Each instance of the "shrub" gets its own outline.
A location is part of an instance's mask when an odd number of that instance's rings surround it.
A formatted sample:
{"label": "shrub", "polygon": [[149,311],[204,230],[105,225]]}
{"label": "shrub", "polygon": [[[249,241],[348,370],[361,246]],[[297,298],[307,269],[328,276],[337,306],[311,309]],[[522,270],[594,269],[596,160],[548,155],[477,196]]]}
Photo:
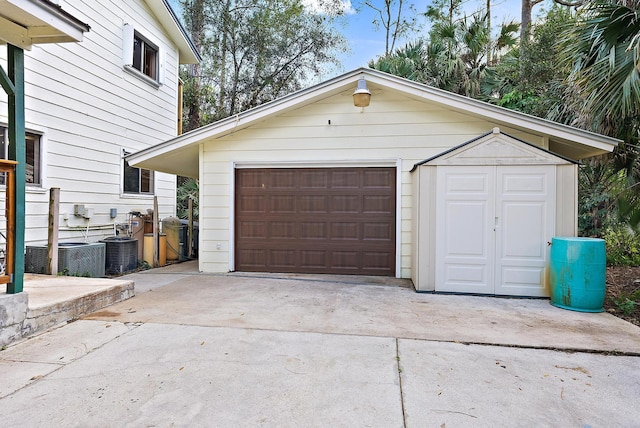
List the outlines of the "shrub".
{"label": "shrub", "polygon": [[607,264],[611,266],[636,266],[640,265],[640,238],[630,229],[622,224],[615,224],[606,228],[603,235],[606,243],[607,257]]}

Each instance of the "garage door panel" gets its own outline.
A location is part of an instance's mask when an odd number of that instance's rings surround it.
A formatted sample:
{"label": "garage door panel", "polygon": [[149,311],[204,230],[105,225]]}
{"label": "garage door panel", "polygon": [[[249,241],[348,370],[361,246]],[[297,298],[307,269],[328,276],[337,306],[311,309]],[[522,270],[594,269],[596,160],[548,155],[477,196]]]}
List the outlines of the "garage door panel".
{"label": "garage door panel", "polygon": [[276,221],[270,222],[270,238],[275,239],[285,239],[289,240],[297,238],[296,229],[296,225],[295,223]]}
{"label": "garage door panel", "polygon": [[360,179],[358,171],[350,170],[352,169],[347,169],[343,170],[333,170],[331,174],[332,178],[332,189],[358,189],[360,186]]}
{"label": "garage door panel", "polygon": [[[269,252],[269,266],[271,266],[282,269],[290,269],[296,267],[294,262],[296,259],[295,250],[280,249],[276,249]],[[266,268],[267,264],[265,262],[265,266],[262,268]]]}
{"label": "garage door panel", "polygon": [[254,195],[243,195],[239,200],[239,208],[242,212],[246,214],[257,213],[267,213],[267,200],[264,196]]}
{"label": "garage door panel", "polygon": [[285,190],[295,189],[296,185],[296,179],[295,175],[291,171],[285,170],[278,170],[272,172],[269,176],[269,187],[273,189]]}
{"label": "garage door panel", "polygon": [[363,252],[362,257],[362,273],[368,275],[384,275],[385,269],[381,267],[386,264],[391,263],[395,256],[393,252]]}
{"label": "garage door panel", "polygon": [[300,224],[300,239],[324,240],[328,239],[327,228],[327,224],[323,222],[305,222]]}
{"label": "garage door panel", "polygon": [[335,240],[356,240],[360,239],[359,229],[359,224],[356,222],[333,222],[331,225],[331,232],[330,239]]}
{"label": "garage door panel", "polygon": [[332,251],[331,256],[331,267],[334,269],[357,271],[359,253],[356,251]]}
{"label": "garage door panel", "polygon": [[238,251],[238,256],[242,258],[244,262],[248,269],[260,270],[264,269],[269,265],[268,261],[269,255],[267,250],[263,249],[243,249]]}
{"label": "garage door panel", "polygon": [[297,201],[298,211],[300,213],[306,213],[323,214],[328,212],[328,200],[327,196],[323,195],[305,195],[303,196],[299,196]]}
{"label": "garage door panel", "polygon": [[267,230],[268,226],[266,222],[241,221],[238,226],[238,234],[240,238],[247,239],[267,239]]}
{"label": "garage door panel", "polygon": [[[251,271],[329,273],[395,276],[396,219],[395,214],[395,168],[318,168],[314,169],[261,169],[259,174],[243,169],[236,170],[236,247],[235,270]],[[266,250],[270,257],[261,256],[243,250]],[[241,186],[241,182],[250,182],[248,189]],[[292,183],[296,183],[295,188],[284,189]],[[247,263],[244,258],[253,257]],[[272,180],[271,173],[278,175]]]}
{"label": "garage door panel", "polygon": [[375,223],[367,222],[363,224],[363,234],[362,239],[366,241],[392,241],[395,237],[395,227],[388,222],[380,223]]}
{"label": "garage door panel", "polygon": [[375,213],[390,214],[395,211],[395,198],[390,195],[363,195],[363,213]]}
{"label": "garage door panel", "polygon": [[300,250],[300,267],[302,268],[325,269],[327,262],[327,251],[319,250]]}
{"label": "garage door panel", "polygon": [[387,188],[387,189],[395,187],[395,171],[391,171],[388,169],[371,169],[363,172],[363,189],[374,188]]}
{"label": "garage door panel", "polygon": [[362,211],[361,202],[362,198],[358,195],[336,195],[331,197],[331,212],[335,214],[356,214]]}
{"label": "garage door panel", "polygon": [[328,174],[329,176],[329,171],[325,170],[302,170],[293,172],[294,174],[297,173],[299,177],[300,189],[310,190],[308,189],[319,190],[317,189],[323,190],[327,189],[329,181]]}
{"label": "garage door panel", "polygon": [[243,170],[238,174],[236,176],[236,184],[244,189],[257,189],[262,188],[265,181],[265,175],[264,171],[260,170]]}
{"label": "garage door panel", "polygon": [[282,214],[286,213],[291,214],[295,214],[296,210],[296,200],[294,196],[288,195],[272,195],[269,199],[270,212],[276,214]]}

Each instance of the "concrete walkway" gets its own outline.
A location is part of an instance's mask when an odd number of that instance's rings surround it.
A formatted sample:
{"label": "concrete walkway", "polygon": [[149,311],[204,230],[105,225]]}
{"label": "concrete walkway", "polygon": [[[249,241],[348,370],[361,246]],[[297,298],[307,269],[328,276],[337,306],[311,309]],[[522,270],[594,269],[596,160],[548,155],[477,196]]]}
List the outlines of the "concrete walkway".
{"label": "concrete walkway", "polygon": [[202,275],[178,266],[126,276],[135,282],[138,295],[65,326],[0,351],[0,410],[4,426],[201,426],[356,427],[557,426],[638,426],[640,422],[640,329],[608,314],[586,314],[554,308],[548,301],[417,294],[401,282],[385,286],[370,278],[257,275]]}

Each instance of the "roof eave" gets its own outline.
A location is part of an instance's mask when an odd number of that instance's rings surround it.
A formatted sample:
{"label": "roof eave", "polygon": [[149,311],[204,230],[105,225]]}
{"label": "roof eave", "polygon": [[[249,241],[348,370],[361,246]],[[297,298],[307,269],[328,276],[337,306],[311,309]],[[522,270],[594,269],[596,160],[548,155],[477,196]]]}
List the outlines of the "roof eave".
{"label": "roof eave", "polygon": [[167,0],[146,0],[146,2],[160,22],[171,38],[177,45],[179,53],[179,64],[194,64],[199,63],[202,59],[195,45],[176,15]]}
{"label": "roof eave", "polygon": [[451,109],[461,111],[497,122],[502,126],[523,128],[562,141],[584,145],[592,148],[591,156],[611,152],[621,140],[601,135],[536,117],[455,94],[375,70],[367,68],[359,68],[352,71],[305,89],[301,90],[195,130],[128,156],[127,159],[134,164],[201,142],[206,139],[216,139],[233,132],[243,129],[272,115],[319,100],[340,92],[353,83],[354,78],[364,74],[372,82],[395,89],[420,99],[438,102]]}
{"label": "roof eave", "polygon": [[[82,42],[84,33],[90,30],[89,25],[79,20],[56,4],[48,0],[0,0],[0,43],[8,43],[29,51],[34,44],[74,42]],[[29,22],[21,22],[19,18],[10,16],[10,10],[18,10],[21,14],[27,14]],[[39,25],[33,25],[35,20]],[[1,7],[4,2],[4,8]]]}
{"label": "roof eave", "polygon": [[513,126],[526,128],[532,131],[548,135],[564,141],[581,143],[610,153],[622,140],[573,127],[487,103],[415,82],[375,70],[367,70],[371,76],[383,79],[379,83],[389,86],[390,82],[396,85],[403,85],[395,88],[423,99],[432,100],[438,98],[446,100],[445,104],[451,108]]}

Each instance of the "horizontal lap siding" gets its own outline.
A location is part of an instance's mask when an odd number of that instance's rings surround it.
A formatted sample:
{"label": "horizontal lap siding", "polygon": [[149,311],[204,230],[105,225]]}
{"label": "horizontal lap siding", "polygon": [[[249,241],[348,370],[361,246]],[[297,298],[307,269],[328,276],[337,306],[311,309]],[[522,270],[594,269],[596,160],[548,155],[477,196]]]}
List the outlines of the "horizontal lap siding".
{"label": "horizontal lap siding", "polygon": [[[26,238],[27,244],[46,241],[48,187],[61,187],[61,213],[70,213],[68,221],[61,220],[61,239],[83,238],[82,234],[73,228],[87,226],[87,221],[73,216],[73,204],[82,204],[94,209],[95,215],[88,224],[113,224],[108,212],[112,207],[118,210],[117,222],[125,222],[127,213],[132,210],[145,212],[154,205],[151,197],[121,196],[122,176],[122,149],[134,152],[176,136],[178,55],[173,43],[159,26],[154,15],[143,0],[121,1],[83,1],[65,2],[63,9],[92,27],[81,43],[42,45],[25,52],[26,129],[44,133],[43,160],[44,187],[27,189]],[[124,23],[131,23],[136,30],[159,46],[166,54],[165,82],[157,89],[124,71],[122,55]],[[160,218],[175,214],[175,176],[156,173],[156,194],[159,200]],[[0,47],[0,63],[6,67],[6,50]],[[0,109],[0,123],[7,123],[5,107]],[[6,95],[0,90],[0,105],[6,105]],[[96,236],[114,231],[96,231]]]}
{"label": "horizontal lap siding", "polygon": [[[209,272],[223,272],[229,270],[233,220],[227,211],[233,199],[232,167],[234,162],[259,162],[263,164],[275,163],[285,167],[288,162],[298,163],[301,168],[305,162],[326,163],[326,167],[337,166],[331,162],[358,161],[367,162],[401,160],[400,213],[400,275],[406,278],[411,277],[411,245],[414,239],[412,228],[412,175],[410,171],[415,163],[431,157],[491,130],[496,124],[446,110],[438,106],[413,100],[385,89],[382,93],[374,91],[370,106],[362,111],[351,104],[351,92],[333,96],[309,106],[288,112],[214,141],[204,143],[201,163],[200,248],[200,269]],[[534,143],[543,144],[531,136],[525,136]],[[518,134],[513,130],[502,128],[504,132]]]}

